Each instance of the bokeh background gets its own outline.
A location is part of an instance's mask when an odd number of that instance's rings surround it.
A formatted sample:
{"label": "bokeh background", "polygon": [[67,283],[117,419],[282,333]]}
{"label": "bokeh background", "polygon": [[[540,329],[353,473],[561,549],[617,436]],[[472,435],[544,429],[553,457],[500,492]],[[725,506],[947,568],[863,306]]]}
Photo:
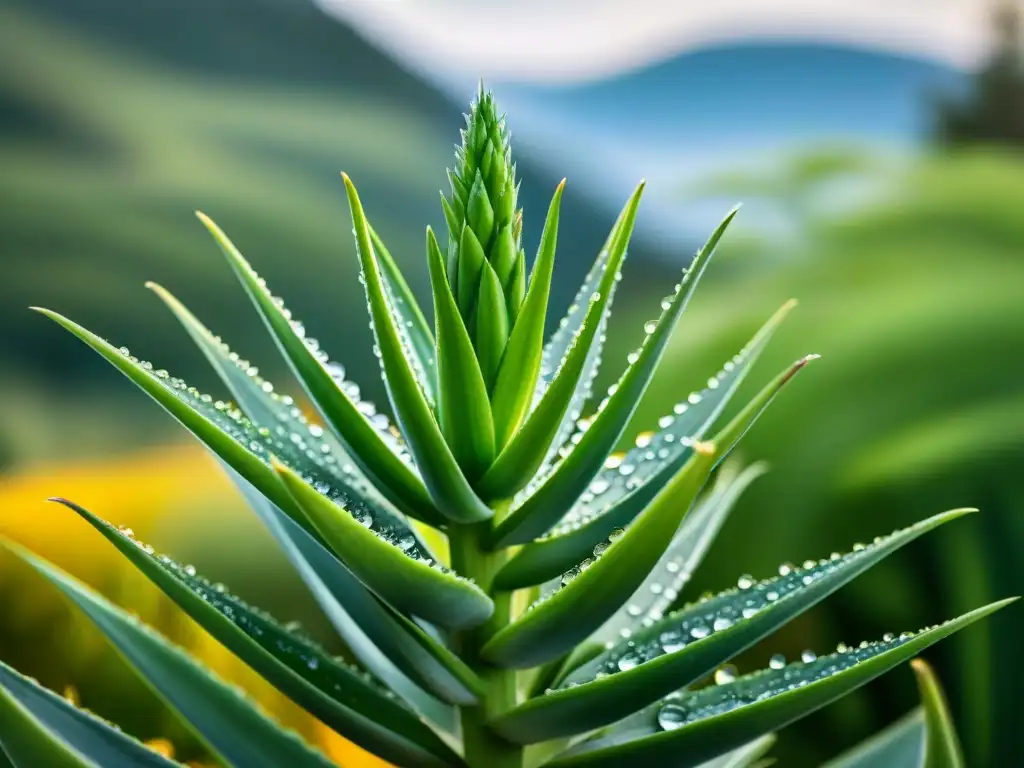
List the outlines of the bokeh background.
{"label": "bokeh background", "polygon": [[[196,442],[98,358],[27,306],[48,305],[204,389],[221,392],[201,357],[143,282],[154,279],[178,294],[211,327],[286,389],[295,389],[223,259],[191,214],[197,207],[213,215],[318,338],[382,404],[338,170],[350,172],[376,225],[420,295],[426,295],[421,228],[443,223],[437,197],[465,106],[482,75],[510,115],[531,253],[552,188],[567,175],[552,322],[569,302],[633,183],[647,176],[648,194],[617,303],[602,380],[610,383],[681,267],[728,206],[743,200],[745,209],[720,251],[636,420],[642,430],[720,366],[783,300],[801,300],[750,383],[806,351],[825,356],[743,441],[742,456],[770,461],[772,471],[743,498],[688,594],[726,587],[743,571],[766,576],[782,561],[817,557],[954,506],[978,506],[982,512],[911,546],[740,659],[743,670],[763,665],[768,657],[914,629],[1024,589],[1024,40],[1018,0],[870,1],[720,0],[713,9],[651,0],[587,3],[307,0],[1,0],[0,31],[0,533],[33,548],[157,625],[348,766],[372,762],[284,701],[136,576],[89,527],[45,497],[69,496],[270,610],[332,644],[326,624],[274,545]],[[0,657],[185,761],[209,764],[201,749],[83,621],[8,556],[0,556]],[[945,680],[972,766],[1018,765],[1024,750],[1022,611],[1013,608],[928,652]],[[900,670],[785,732],[776,751],[782,765],[814,766],[903,713],[916,697],[908,670]]]}

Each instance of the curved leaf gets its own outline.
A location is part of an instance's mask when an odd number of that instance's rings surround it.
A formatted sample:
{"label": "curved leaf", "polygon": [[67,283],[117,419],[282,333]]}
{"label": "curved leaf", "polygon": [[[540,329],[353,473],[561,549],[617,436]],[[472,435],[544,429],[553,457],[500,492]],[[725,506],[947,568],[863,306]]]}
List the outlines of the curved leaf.
{"label": "curved leaf", "polygon": [[449,286],[445,270],[444,259],[432,230],[427,228],[427,256],[433,295],[437,345],[437,369],[440,392],[438,411],[441,430],[459,465],[474,479],[484,472],[493,460],[495,453],[495,437],[488,391],[472,342]]}
{"label": "curved leaf", "polygon": [[794,304],[790,302],[778,311],[758,332],[745,347],[714,376],[703,391],[689,395],[686,401],[676,404],[672,414],[659,419],[660,432],[638,436],[636,443],[616,467],[602,469],[548,537],[528,543],[512,557],[496,577],[495,582],[501,589],[513,589],[532,585],[557,576],[589,556],[591,551],[615,529],[625,526],[637,516],[692,454],[692,442],[701,438],[724,409],[777,328]]}
{"label": "curved leaf", "polygon": [[284,729],[260,713],[256,707],[236,690],[221,682],[187,655],[129,615],[60,570],[8,542],[7,547],[63,592],[76,606],[82,610],[128,662],[169,706],[181,715],[196,735],[227,764],[247,768],[278,768],[283,765],[299,768],[330,768],[332,763],[306,745],[294,734]]}
{"label": "curved leaf", "polygon": [[836,759],[826,764],[823,768],[920,768],[923,764],[924,746],[927,735],[923,710],[919,707],[898,721],[872,737],[857,745]]}
{"label": "curved leaf", "polygon": [[[44,688],[33,680],[20,674],[0,661],[0,711],[10,707],[12,702],[19,706],[23,715],[13,715],[9,709],[0,718],[0,752],[9,749],[13,753],[19,751],[11,741],[10,731],[14,729],[15,717],[28,715],[43,729],[58,736],[64,746],[90,761],[78,765],[115,766],[126,768],[171,768],[178,764],[164,757],[100,718],[70,703],[67,699]],[[39,760],[24,760],[13,754],[14,766],[55,766],[59,763]],[[7,702],[2,701],[6,692]]]}
{"label": "curved leaf", "polygon": [[481,651],[484,658],[500,666],[521,668],[538,665],[565,653],[599,627],[625,603],[659,560],[714,466],[726,455],[778,392],[808,362],[806,357],[783,373],[757,395],[712,442],[703,444],[645,511],[624,534],[614,537],[596,556],[592,564],[584,565],[563,576],[563,587],[553,594],[538,601],[520,618],[494,635]]}
{"label": "curved leaf", "polygon": [[349,177],[343,174],[363,277],[375,335],[386,374],[384,378],[395,413],[432,498],[442,514],[462,523],[481,521],[489,518],[494,514],[475,494],[454,458],[402,352],[400,340],[389,309],[378,265],[370,242],[367,223],[356,191]]}
{"label": "curved leaf", "polygon": [[[627,203],[606,259],[599,291],[592,294],[584,320],[570,350],[539,403],[528,414],[522,424],[505,445],[495,462],[479,484],[479,491],[488,498],[499,499],[511,498],[536,473],[553,440],[586,368],[587,356],[602,324],[601,319],[606,313],[612,289],[618,278],[620,267],[635,224],[636,212],[644,187],[642,182]],[[504,365],[514,365],[507,349]],[[517,320],[513,338],[519,325]]]}
{"label": "curved leaf", "polygon": [[455,728],[455,711],[426,692],[430,691],[447,702],[466,705],[476,703],[475,676],[465,677],[465,666],[454,654],[415,624],[379,600],[319,541],[227,467],[229,474],[261,521],[278,543],[342,639],[362,665],[423,716],[448,732]]}
{"label": "curved leaf", "polygon": [[819,658],[814,661],[748,675],[728,684],[709,687],[696,692],[682,692],[644,711],[646,732],[657,722],[661,732],[603,748],[600,739],[585,743],[552,762],[552,766],[618,766],[628,764],[666,764],[687,768],[722,754],[761,735],[778,729],[818,709],[875,678],[934,643],[1012,602],[1014,598],[991,604],[935,627],[914,634],[908,633],[888,641],[861,644],[858,648]]}
{"label": "curved leaf", "polygon": [[492,538],[495,548],[526,543],[548,531],[562,517],[562,512],[576,502],[600,470],[621,436],[653,377],[664,350],[718,243],[735,214],[735,209],[722,222],[695,258],[664,310],[655,327],[645,326],[646,337],[640,350],[630,355],[627,369],[598,408],[597,413],[580,440],[528,497],[495,527]]}
{"label": "curved leaf", "polygon": [[962,750],[943,690],[931,667],[923,659],[915,659],[910,663],[916,677],[925,715],[927,739],[925,745],[925,758],[921,768],[964,768],[965,764]]}
{"label": "curved leaf", "polygon": [[674,612],[572,672],[557,691],[525,703],[503,716],[494,726],[507,738],[518,742],[542,740],[568,734],[585,732],[625,717],[671,691],[698,680],[746,648],[770,634],[902,546],[926,532],[972,511],[957,510],[937,515],[844,556],[806,563],[804,570],[782,565],[779,577],[756,583],[748,577],[741,577],[739,587]]}
{"label": "curved leaf", "polygon": [[[389,503],[363,475],[333,433],[309,422],[290,396],[279,396],[273,385],[260,377],[257,369],[241,358],[207,328],[179,301],[169,291],[151,282],[146,285],[157,294],[183,326],[227,387],[240,408],[256,427],[271,430],[281,436],[286,436],[300,448],[314,448],[319,461],[312,460],[300,450],[287,455],[279,451],[280,458],[298,471],[329,471],[332,477],[332,484],[348,496],[357,498],[376,509]],[[391,518],[401,514],[390,508],[387,513]],[[445,522],[438,514],[434,522]],[[315,442],[313,446],[303,445],[307,441]]]}
{"label": "curved leaf", "polygon": [[0,685],[0,760],[6,765],[10,759],[16,768],[21,767],[46,766],[54,768],[102,768],[98,764],[81,755],[62,738],[48,730],[4,687]]}
{"label": "curved leaf", "polygon": [[435,562],[411,558],[401,552],[404,545],[414,546],[414,541],[389,543],[373,533],[363,524],[306,483],[290,469],[278,462],[273,465],[288,492],[328,545],[339,557],[368,587],[397,608],[442,626],[457,628],[466,628],[479,625],[491,615],[494,606],[489,597],[474,584]]}
{"label": "curved leaf", "polygon": [[225,235],[212,220],[200,213],[199,218],[214,237],[265,323],[266,327],[319,411],[341,440],[353,459],[381,492],[403,512],[432,524],[438,524],[443,519],[435,508],[422,482],[399,451],[385,424],[378,425],[361,410],[359,400],[353,401],[357,387],[338,384],[344,375],[341,369],[329,368],[319,344],[306,337],[304,329],[269,291],[264,282]]}
{"label": "curved leaf", "polygon": [[420,381],[429,402],[437,402],[437,388],[434,345],[434,339],[429,326],[416,299],[404,278],[397,264],[373,227],[367,224],[375,254],[382,268],[382,273],[389,296],[390,305],[407,343],[407,351],[414,359]]}
{"label": "curved leaf", "polygon": [[631,636],[642,628],[662,619],[666,610],[676,601],[683,586],[691,577],[738,498],[752,482],[765,472],[763,465],[754,464],[737,474],[724,465],[720,471],[714,487],[687,516],[658,563],[626,604],[596,632],[590,637],[590,641],[605,644]]}
{"label": "curved leaf", "polygon": [[412,761],[420,765],[439,764],[452,755],[450,748],[376,680],[336,660],[307,639],[276,624],[271,618],[227,592],[223,585],[215,585],[197,575],[192,566],[182,566],[106,522],[71,501],[57,500],[81,516],[196,622],[276,688],[333,729],[368,750],[397,761]]}
{"label": "curved leaf", "polygon": [[544,327],[549,297],[556,250],[560,205],[565,183],[564,178],[556,188],[549,207],[536,258],[526,293],[511,330],[505,353],[498,370],[492,398],[497,444],[503,448],[518,428],[527,412],[540,369]]}
{"label": "curved leaf", "polygon": [[[289,457],[316,447],[292,438],[285,439],[269,430],[257,430],[236,409],[203,395],[163,372],[152,372],[124,350],[119,352],[97,336],[55,313],[40,310],[80,338],[114,365],[158,402],[242,477],[304,528],[324,539],[322,531],[312,526],[306,512],[302,511],[270,465],[270,455]],[[343,550],[353,555],[351,560],[343,559],[352,571],[372,588],[391,585],[400,588],[409,574],[429,573],[428,581],[437,588],[430,591],[431,599],[416,606],[419,613],[434,607],[453,607],[456,603],[463,606],[455,615],[438,617],[445,621],[469,620],[490,606],[490,600],[467,582],[447,573],[430,569],[428,564],[435,562],[421,541],[402,519],[381,508],[372,508],[332,485],[330,476],[301,459],[298,463],[305,478],[313,485],[305,489],[321,503],[315,507],[321,522],[336,531],[355,529],[354,538],[342,538],[346,544],[371,538],[375,542],[367,549],[349,546]],[[399,594],[393,604],[400,607],[410,603]],[[293,478],[302,483],[293,469],[288,468]],[[318,450],[309,450],[306,455],[318,456]],[[369,551],[377,553],[372,559],[366,555]],[[330,495],[329,502],[321,493]]]}

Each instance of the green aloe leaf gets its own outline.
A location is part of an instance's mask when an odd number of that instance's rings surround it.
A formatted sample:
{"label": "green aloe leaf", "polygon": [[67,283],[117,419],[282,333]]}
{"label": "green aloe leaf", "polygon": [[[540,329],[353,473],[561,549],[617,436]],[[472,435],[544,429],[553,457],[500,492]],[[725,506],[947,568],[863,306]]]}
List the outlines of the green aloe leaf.
{"label": "green aloe leaf", "polygon": [[[98,717],[73,705],[67,699],[52,692],[0,661],[0,758],[6,750],[15,768],[42,766],[60,768],[60,749],[83,758],[78,762],[71,762],[71,766],[142,768],[170,768],[177,765]],[[45,743],[51,733],[58,742],[55,746]],[[39,751],[52,749],[54,754],[45,757]]]}
{"label": "green aloe leaf", "polygon": [[345,643],[359,662],[425,718],[449,732],[455,728],[455,711],[437,699],[468,706],[476,701],[476,676],[465,676],[465,665],[448,649],[419,627],[375,596],[324,545],[230,469],[226,470],[261,521],[277,542]]}
{"label": "green aloe leaf", "polygon": [[686,517],[656,566],[624,606],[592,635],[590,640],[605,644],[619,641],[662,619],[664,614],[677,599],[683,586],[689,581],[739,497],[752,482],[765,472],[764,464],[754,464],[739,472],[733,470],[727,463],[719,472],[713,488]]}
{"label": "green aloe leaf", "polygon": [[665,303],[663,312],[656,324],[645,326],[646,337],[640,350],[631,354],[626,371],[610,391],[609,397],[599,405],[596,415],[580,440],[533,492],[495,528],[492,538],[495,547],[524,544],[548,531],[557,522],[562,512],[579,498],[604,465],[606,459],[620,438],[654,375],[668,341],[712,256],[719,241],[736,213],[735,209],[729,213],[695,257],[672,297]]}
{"label": "green aloe leaf", "polygon": [[344,736],[365,748],[397,761],[414,760],[421,765],[431,765],[451,756],[451,750],[413,713],[392,696],[378,681],[330,656],[310,640],[275,623],[269,616],[228,593],[223,585],[213,584],[196,573],[195,568],[154,553],[153,548],[68,500],[56,500],[79,514],[197,623],[284,694]]}
{"label": "green aloe leaf", "polygon": [[264,282],[215,223],[203,214],[197,215],[211,233],[261,316],[268,330],[321,414],[344,444],[349,454],[376,486],[404,513],[435,525],[442,519],[422,482],[388,430],[382,415],[367,407],[358,399],[358,386],[344,380],[344,369],[330,362],[318,343],[307,337],[304,327],[293,318],[282,302],[270,293]]}
{"label": "green aloe leaf", "polygon": [[373,227],[368,225],[371,240],[385,283],[391,308],[406,345],[406,352],[412,358],[419,381],[429,402],[437,403],[437,387],[434,340],[430,327],[415,297],[404,278],[397,264]]}
{"label": "green aloe leaf", "polygon": [[[498,499],[510,498],[536,473],[556,435],[586,369],[587,358],[602,325],[601,320],[607,312],[612,290],[616,282],[635,223],[636,213],[644,187],[642,182],[628,201],[611,238],[612,244],[607,254],[598,256],[605,264],[598,290],[591,294],[584,319],[565,359],[542,397],[504,446],[495,462],[479,484],[479,491],[488,497]],[[546,312],[546,306],[539,310],[530,305],[529,291],[510,341],[503,366],[514,366],[517,355],[512,353],[513,343],[525,313]],[[503,378],[500,372],[494,400],[496,424],[501,418],[498,402]],[[525,410],[533,396],[533,385],[522,396],[523,404],[516,407]],[[535,277],[531,279],[531,292]],[[499,427],[499,439],[503,433]]]}
{"label": "green aloe leaf", "polygon": [[471,478],[476,478],[486,470],[495,457],[495,437],[488,391],[478,358],[446,278],[444,259],[432,230],[427,229],[427,256],[433,295],[437,344],[437,370],[440,389],[438,408],[441,430],[457,461]]}
{"label": "green aloe leaf", "polygon": [[910,663],[916,677],[925,715],[927,738],[925,745],[925,759],[921,768],[963,768],[965,764],[963,753],[942,687],[930,666],[923,659],[915,659]]}
{"label": "green aloe leaf", "polygon": [[842,755],[826,764],[823,768],[922,768],[924,755],[924,747],[927,736],[923,709],[919,707],[877,734],[852,748]]}
{"label": "green aloe leaf", "polygon": [[458,465],[405,358],[383,287],[379,269],[370,241],[366,219],[355,188],[347,175],[343,175],[357,244],[357,248],[376,338],[385,374],[385,381],[395,413],[432,498],[440,511],[454,520],[465,523],[488,519],[493,513],[476,495]]}
{"label": "green aloe leaf", "polygon": [[1013,598],[990,604],[940,625],[915,633],[905,633],[898,638],[869,643],[809,662],[793,664],[784,669],[772,669],[739,678],[733,682],[692,692],[682,691],[630,718],[639,738],[603,747],[600,738],[583,744],[552,762],[552,766],[618,766],[628,764],[664,764],[687,768],[722,754],[761,735],[778,729],[824,706],[886,672],[929,646],[1012,602]]}
{"label": "green aloe leaf", "polygon": [[[628,209],[624,209],[618,216],[597,257],[565,314],[542,351],[540,371],[533,396],[531,409],[540,402],[572,347],[573,342],[585,320],[591,301],[601,285],[612,246],[621,228]],[[557,431],[537,472],[538,476],[545,475],[576,427],[584,406],[591,396],[593,383],[600,367],[607,329],[618,281],[612,281],[604,311],[601,317],[595,338],[588,352],[581,375]]]}
{"label": "green aloe leaf", "polygon": [[[235,353],[205,326],[171,293],[155,283],[146,283],[148,287],[156,293],[180,322],[224,383],[240,408],[256,427],[275,432],[280,436],[287,436],[297,447],[313,448],[320,461],[314,462],[301,450],[280,457],[297,470],[330,471],[332,483],[347,495],[357,497],[364,503],[378,507],[389,504],[359,470],[332,432],[308,421],[291,397],[278,395],[273,384],[260,377],[258,369]],[[305,441],[316,442],[315,446],[304,446]],[[400,514],[391,508],[388,513],[393,516]],[[438,515],[437,522],[445,520]]]}
{"label": "green aloe leaf", "polygon": [[485,264],[481,280],[479,300],[476,311],[476,327],[475,336],[477,353],[480,359],[480,365],[488,391],[493,387],[508,339],[508,317],[503,290],[497,274],[490,264]]}
{"label": "green aloe leaf", "polygon": [[[543,334],[555,258],[561,199],[565,183],[564,178],[556,188],[549,207],[536,259],[532,270],[528,288],[510,334],[494,386],[492,403],[498,447],[503,448],[521,424],[529,406],[541,365]],[[525,269],[519,258],[515,267]]]}
{"label": "green aloe leaf", "polygon": [[481,651],[484,658],[500,666],[520,668],[539,665],[561,655],[595,631],[626,602],[658,562],[714,466],[728,453],[780,390],[809,360],[805,357],[779,376],[755,397],[712,442],[703,444],[648,508],[624,533],[611,537],[592,562],[583,564],[563,577],[563,587],[534,604],[517,620],[494,635]]}
{"label": "green aloe leaf", "polygon": [[66,741],[49,731],[39,723],[25,707],[4,688],[0,686],[0,765],[8,766],[13,759],[15,768],[19,766],[52,766],[56,768],[101,768],[98,764],[84,757],[69,746]]}
{"label": "green aloe leaf", "polygon": [[434,561],[410,557],[400,551],[407,543],[410,550],[416,546],[414,541],[398,541],[394,546],[367,529],[373,520],[357,520],[311,486],[286,466],[275,462],[274,467],[287,491],[327,544],[352,571],[371,589],[398,609],[443,626],[462,629],[479,625],[493,613],[493,603],[480,588]]}
{"label": "green aloe leaf", "polygon": [[505,737],[517,741],[533,741],[592,730],[625,717],[672,691],[702,678],[746,648],[775,631],[896,550],[926,532],[973,510],[957,510],[943,513],[842,556],[805,563],[803,569],[782,565],[779,576],[759,583],[746,576],[740,578],[738,588],[682,608],[618,644],[570,674],[557,691],[528,702],[504,715],[495,726]]}
{"label": "green aloe leaf", "polygon": [[[330,475],[300,463],[302,475],[313,484],[307,487],[294,468],[281,464],[295,482],[303,485],[306,493],[299,496],[318,500],[312,507],[320,523],[334,533],[353,530],[352,536],[342,536],[341,552],[332,544],[335,553],[348,552],[353,558],[344,562],[367,586],[402,590],[408,579],[427,572],[427,582],[433,585],[427,601],[417,604],[415,614],[438,619],[439,623],[473,621],[490,610],[490,600],[467,581],[429,566],[436,561],[419,538],[400,516],[393,515],[385,508],[375,508],[347,495],[332,483]],[[270,465],[271,454],[278,462],[306,451],[307,444],[257,429],[236,410],[199,393],[163,372],[153,372],[129,355],[127,350],[119,351],[95,335],[54,312],[40,310],[88,344],[155,399],[237,473],[302,526],[327,540],[320,528],[311,526],[308,510],[302,511]],[[399,608],[410,605],[408,595],[400,591],[392,602]],[[374,541],[368,548],[351,546],[352,541]],[[381,593],[386,599],[393,595]]]}
{"label": "green aloe leaf", "polygon": [[659,431],[654,434],[643,434],[617,466],[601,470],[558,525],[548,536],[525,545],[496,576],[495,585],[503,589],[513,589],[532,585],[557,576],[581,561],[615,529],[627,525],[643,510],[692,454],[693,441],[699,440],[712,425],[729,401],[793,304],[789,303],[777,312],[741,351],[714,376],[703,391],[694,393],[674,407],[673,412],[659,419]]}
{"label": "green aloe leaf", "polygon": [[221,682],[182,651],[169,643],[150,629],[62,571],[16,546],[6,543],[8,548],[36,570],[84,612],[124,658],[165,702],[183,718],[197,736],[226,764],[246,768],[278,768],[282,766],[330,768],[332,763],[306,745],[294,734],[285,730],[259,712],[256,707],[236,690]]}
{"label": "green aloe leaf", "polygon": [[701,764],[698,768],[747,768],[754,765],[761,765],[759,762],[770,749],[776,740],[774,734],[768,734],[723,755]]}

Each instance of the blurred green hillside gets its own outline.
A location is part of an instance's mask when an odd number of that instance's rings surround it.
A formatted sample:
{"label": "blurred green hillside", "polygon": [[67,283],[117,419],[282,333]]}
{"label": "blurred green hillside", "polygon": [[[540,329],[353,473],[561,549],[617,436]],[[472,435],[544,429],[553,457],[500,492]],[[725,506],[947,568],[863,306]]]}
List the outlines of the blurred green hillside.
{"label": "blurred green hillside", "polygon": [[[0,6],[0,250],[0,323],[19,332],[0,335],[0,395],[12,406],[0,414],[0,443],[21,460],[165,440],[167,423],[139,397],[126,399],[133,412],[116,433],[100,428],[111,409],[110,372],[72,340],[26,310],[29,305],[50,306],[202,386],[213,381],[174,321],[142,285],[152,279],[178,293],[207,324],[272,372],[283,369],[228,268],[192,212],[199,207],[215,218],[334,356],[354,365],[371,364],[370,341],[339,172],[343,168],[355,178],[372,219],[416,288],[425,289],[423,226],[443,223],[438,198],[465,104],[454,104],[305,0],[5,0]],[[581,189],[570,189],[563,204],[560,279],[554,303],[566,304],[601,243],[616,212],[596,210]],[[551,192],[561,176],[520,156],[527,250],[532,255]],[[660,255],[640,242],[633,252],[639,260]],[[380,400],[380,384],[368,375],[365,385]],[[66,398],[73,380],[76,401]]]}
{"label": "blurred green hillside", "polygon": [[[744,497],[690,594],[730,584],[740,561],[756,576],[769,575],[780,562],[818,557],[951,507],[978,506],[983,512],[923,543],[844,590],[791,632],[819,643],[818,650],[942,620],[975,603],[1024,591],[1024,232],[1024,156],[1013,153],[965,152],[927,157],[901,166],[875,164],[873,201],[841,214],[818,213],[800,222],[800,239],[763,237],[750,229],[724,243],[670,351],[671,358],[636,416],[637,428],[646,428],[729,357],[776,307],[792,296],[801,300],[752,378],[758,382],[801,353],[818,352],[824,357],[743,440],[743,455],[767,459],[774,470]],[[974,765],[1010,765],[1024,750],[1016,692],[1024,667],[1016,646],[1024,626],[1021,610],[1014,610],[934,652],[952,692]],[[876,689],[829,709],[800,728],[812,750],[793,764],[818,764],[832,747],[890,720],[912,704],[909,672],[885,678]],[[794,192],[786,185],[809,160],[797,157],[761,182],[785,199]],[[633,332],[657,307],[649,302],[627,306]],[[609,370],[625,357],[626,345],[609,357]],[[802,651],[794,638],[784,650],[792,657]],[[750,664],[764,664],[767,652],[752,653]],[[782,739],[793,750],[800,739]]]}

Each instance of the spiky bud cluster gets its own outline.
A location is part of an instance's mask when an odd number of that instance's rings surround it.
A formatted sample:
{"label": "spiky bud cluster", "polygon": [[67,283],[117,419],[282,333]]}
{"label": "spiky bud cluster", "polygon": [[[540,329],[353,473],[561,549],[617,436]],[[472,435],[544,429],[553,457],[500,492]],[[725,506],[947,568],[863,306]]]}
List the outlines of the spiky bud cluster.
{"label": "spiky bud cluster", "polygon": [[[526,292],[525,255],[521,246],[522,212],[517,206],[518,187],[509,144],[509,131],[492,95],[481,89],[466,118],[467,126],[461,133],[461,144],[457,146],[455,168],[447,170],[452,193],[441,198],[449,234],[447,275],[461,314],[477,349],[485,379],[491,381]],[[504,317],[498,310],[504,307]]]}

